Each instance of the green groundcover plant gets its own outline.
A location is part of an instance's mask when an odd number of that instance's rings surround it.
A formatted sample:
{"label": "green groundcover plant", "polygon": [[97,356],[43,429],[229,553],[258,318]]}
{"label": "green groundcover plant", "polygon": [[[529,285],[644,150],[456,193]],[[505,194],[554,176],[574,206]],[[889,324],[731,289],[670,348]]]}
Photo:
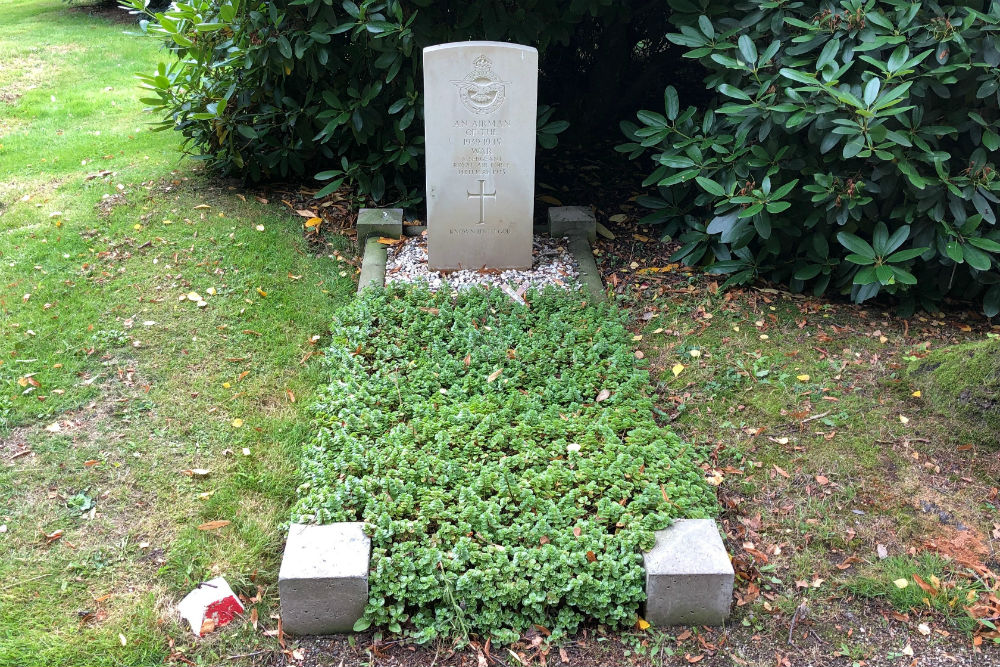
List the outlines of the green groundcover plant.
{"label": "green groundcover plant", "polygon": [[730,282],[746,282],[761,276],[820,294],[832,287],[861,302],[881,292],[897,295],[909,310],[921,304],[929,308],[946,295],[980,299],[987,315],[1000,314],[1000,231],[996,217],[1000,194],[995,160],[1000,143],[1000,0],[977,0],[955,4],[901,0],[786,1],[758,0],[727,3],[704,0],[669,0],[678,32],[668,37],[708,71],[704,84],[718,95],[708,112],[681,107],[682,94],[668,86],[662,111],[639,111],[637,123],[622,125],[631,141],[619,148],[633,157],[650,155],[655,167],[645,184],[659,186],[659,195],[641,200],[655,210],[646,220],[683,242],[674,259],[708,266],[710,271],[731,274]]}
{"label": "green groundcover plant", "polygon": [[365,521],[372,538],[370,600],[358,630],[373,625],[401,633],[406,626],[417,638],[489,636],[496,642],[511,642],[534,623],[562,635],[589,619],[617,626],[634,623],[644,597],[641,552],[653,546],[654,533],[676,518],[707,517],[715,510],[714,494],[689,447],[654,421],[647,372],[637,367],[623,313],[611,306],[589,306],[576,294],[554,290],[528,296],[530,307],[519,306],[498,290],[465,290],[458,296],[414,287],[370,290],[335,315],[332,346],[325,352],[331,379],[314,406],[317,435],[306,448],[295,522]]}

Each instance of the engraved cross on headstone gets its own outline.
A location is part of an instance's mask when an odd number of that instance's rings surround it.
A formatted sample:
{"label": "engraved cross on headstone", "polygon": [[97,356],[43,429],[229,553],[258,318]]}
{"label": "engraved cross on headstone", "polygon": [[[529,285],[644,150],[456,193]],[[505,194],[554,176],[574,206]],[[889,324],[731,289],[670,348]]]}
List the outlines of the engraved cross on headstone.
{"label": "engraved cross on headstone", "polygon": [[480,198],[480,218],[477,224],[485,224],[485,198],[491,198],[496,199],[496,188],[493,193],[485,193],[485,180],[479,178],[478,182],[480,186],[478,194],[466,191],[469,199],[476,198]]}

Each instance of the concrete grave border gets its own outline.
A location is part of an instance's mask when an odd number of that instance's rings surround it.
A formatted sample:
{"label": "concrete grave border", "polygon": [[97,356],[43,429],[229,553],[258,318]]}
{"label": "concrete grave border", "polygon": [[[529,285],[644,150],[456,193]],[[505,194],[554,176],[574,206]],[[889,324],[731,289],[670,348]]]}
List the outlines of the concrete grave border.
{"label": "concrete grave border", "polygon": [[[321,525],[292,524],[279,573],[279,591],[283,629],[290,634],[331,634],[352,632],[355,622],[361,618],[368,601],[368,578],[371,544],[359,521]],[[647,598],[644,618],[653,625],[663,627],[678,625],[722,625],[729,616],[734,582],[734,571],[715,521],[711,519],[677,520],[667,529],[656,532],[656,544],[652,550],[643,554]]]}
{"label": "concrete grave border", "polygon": [[[579,278],[593,302],[603,302],[607,300],[605,288],[595,261],[591,244],[596,240],[596,218],[589,207],[561,206],[548,208],[548,224],[534,227],[534,234],[547,233],[554,237],[565,237],[569,240],[568,248],[578,265],[580,274]],[[358,216],[358,251],[363,257],[358,287],[358,292],[371,285],[384,286],[387,257],[386,245],[378,242],[379,238],[400,239],[403,235],[416,236],[425,230],[426,226],[402,226],[403,209],[360,209]]]}

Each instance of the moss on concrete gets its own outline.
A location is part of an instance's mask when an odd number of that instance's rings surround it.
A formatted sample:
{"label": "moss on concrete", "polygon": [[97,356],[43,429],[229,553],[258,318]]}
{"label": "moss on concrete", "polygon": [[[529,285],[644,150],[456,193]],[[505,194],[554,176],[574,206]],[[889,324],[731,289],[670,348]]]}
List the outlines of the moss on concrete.
{"label": "moss on concrete", "polygon": [[954,417],[959,429],[956,435],[964,439],[995,447],[1000,447],[1000,339],[992,339],[949,347],[931,352],[928,356],[911,363],[907,369],[907,374],[914,385],[938,412]]}

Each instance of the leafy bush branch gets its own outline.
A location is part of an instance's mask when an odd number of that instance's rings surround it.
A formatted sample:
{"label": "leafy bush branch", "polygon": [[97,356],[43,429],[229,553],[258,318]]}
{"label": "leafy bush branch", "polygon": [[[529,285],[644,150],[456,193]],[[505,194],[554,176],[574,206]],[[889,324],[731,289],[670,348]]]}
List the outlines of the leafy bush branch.
{"label": "leafy bush branch", "polygon": [[860,0],[796,2],[764,0],[726,4],[692,0],[670,0],[679,32],[668,37],[709,70],[705,85],[717,93],[717,103],[704,114],[691,107],[681,110],[677,92],[668,86],[664,100],[665,112],[639,111],[637,123],[622,124],[630,142],[618,148],[632,157],[651,156],[655,167],[645,184],[658,186],[659,194],[642,201],[654,211],[646,219],[684,243],[674,259],[707,265],[709,271],[730,274],[729,283],[764,277],[821,294],[832,286],[861,302],[883,292],[897,295],[905,308],[930,307],[949,294],[980,298],[987,315],[1000,314],[1000,229],[996,227],[1000,188],[995,159],[1000,143],[1000,2],[989,0],[952,5],[904,0]]}

